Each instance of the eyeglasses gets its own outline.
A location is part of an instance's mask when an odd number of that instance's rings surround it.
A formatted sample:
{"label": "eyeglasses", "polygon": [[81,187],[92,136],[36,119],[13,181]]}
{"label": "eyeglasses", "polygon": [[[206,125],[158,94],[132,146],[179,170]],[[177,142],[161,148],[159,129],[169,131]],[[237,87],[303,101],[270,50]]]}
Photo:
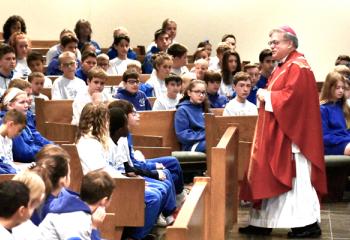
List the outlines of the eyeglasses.
{"label": "eyeglasses", "polygon": [[273,41],[269,41],[268,44],[269,46],[274,45],[276,46],[280,44],[282,42],[287,41],[289,40],[279,40],[281,41],[275,40],[271,40]]}
{"label": "eyeglasses", "polygon": [[71,67],[75,65],[77,63],[73,61],[72,62],[64,63],[62,63],[62,66],[65,67]]}
{"label": "eyeglasses", "polygon": [[206,91],[195,90],[191,90],[191,92],[193,92],[198,96],[202,96],[200,95],[206,96],[207,95]]}
{"label": "eyeglasses", "polygon": [[138,80],[127,80],[127,84],[128,83],[131,85],[139,84],[140,81]]}

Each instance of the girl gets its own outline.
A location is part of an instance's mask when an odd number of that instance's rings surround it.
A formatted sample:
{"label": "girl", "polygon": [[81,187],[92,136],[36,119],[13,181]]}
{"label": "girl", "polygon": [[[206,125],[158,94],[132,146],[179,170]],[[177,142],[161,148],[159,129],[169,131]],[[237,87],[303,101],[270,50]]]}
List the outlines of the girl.
{"label": "girl", "polygon": [[200,42],[197,47],[198,48],[204,48],[207,52],[209,57],[211,56],[212,48],[212,44],[208,41],[210,40],[207,40]]}
{"label": "girl", "polygon": [[178,140],[182,146],[182,150],[187,151],[191,151],[206,152],[205,129],[204,116],[203,114],[209,112],[209,107],[208,101],[206,95],[206,85],[204,81],[200,80],[193,80],[188,86],[185,90],[184,95],[177,107],[177,110],[175,114],[175,120],[174,124],[176,135]]}
{"label": "girl", "polygon": [[4,42],[7,44],[11,36],[14,32],[22,32],[26,34],[26,25],[23,18],[22,17],[17,15],[14,15],[8,18],[3,26],[3,34]]}
{"label": "girl", "polygon": [[146,96],[149,97],[159,97],[167,94],[167,89],[165,83],[165,77],[167,77],[170,73],[173,64],[172,57],[165,53],[161,52],[157,54],[156,54],[152,57],[153,59],[153,65],[155,70],[155,74],[152,74],[145,84],[140,85],[140,90],[144,92],[145,92]]}
{"label": "girl", "polygon": [[12,150],[14,159],[19,162],[28,163],[34,161],[34,157],[40,150],[44,146],[52,142],[46,139],[36,130],[35,123],[35,117],[28,109],[28,97],[27,93],[17,88],[9,88],[5,93],[2,100],[1,110],[0,115],[0,119],[4,116],[8,110],[15,109],[25,114],[27,119],[27,123],[21,134],[13,139],[13,146]]}
{"label": "girl", "polygon": [[209,62],[209,56],[207,50],[203,47],[199,47],[201,48],[197,48],[193,55],[193,58],[194,62],[200,59],[203,59]]}
{"label": "girl", "polygon": [[25,33],[21,32],[16,32],[11,35],[9,42],[9,45],[13,47],[15,51],[17,62],[15,70],[21,78],[22,77],[28,77],[28,76],[31,72],[27,64],[27,60],[26,59],[30,51],[31,51],[30,42],[27,37]]}
{"label": "girl", "polygon": [[233,77],[237,72],[241,71],[241,64],[240,57],[238,53],[232,50],[229,50],[224,52],[222,60],[222,71],[221,69],[222,76],[222,80],[221,85],[219,90],[219,94],[227,97],[231,100],[233,93],[232,83],[233,85]]}
{"label": "girl", "polygon": [[101,49],[99,45],[96,41],[92,40],[91,39],[92,30],[90,22],[86,20],[82,19],[81,19],[76,23],[74,31],[79,41],[78,44],[78,48],[81,52],[82,53],[84,52],[83,49],[82,49],[85,43],[90,43],[95,47],[95,51],[97,55],[98,54],[101,53]]}
{"label": "girl", "polygon": [[325,81],[323,85],[320,97],[320,105],[321,112],[323,133],[324,147],[325,155],[350,155],[350,134],[347,129],[346,122],[344,114],[344,110],[349,111],[349,107],[346,103],[346,100],[344,96],[345,86],[345,79],[340,73],[336,72],[330,72],[327,76]]}
{"label": "girl", "polygon": [[168,18],[164,20],[162,24],[162,29],[167,33],[169,37],[170,43],[171,44],[175,43],[175,40],[177,32],[177,25],[175,21],[171,19]]}

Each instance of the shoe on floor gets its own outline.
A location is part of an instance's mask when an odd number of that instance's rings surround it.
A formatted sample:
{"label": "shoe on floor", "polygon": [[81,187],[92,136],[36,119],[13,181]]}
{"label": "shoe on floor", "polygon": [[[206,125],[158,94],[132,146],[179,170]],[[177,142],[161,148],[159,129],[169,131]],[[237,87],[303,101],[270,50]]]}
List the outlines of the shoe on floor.
{"label": "shoe on floor", "polygon": [[260,235],[265,236],[270,235],[271,231],[272,233],[272,228],[268,228],[258,227],[250,225],[246,226],[248,227],[243,227],[239,228],[239,233],[243,234],[256,235]]}
{"label": "shoe on floor", "polygon": [[288,232],[287,236],[289,237],[287,238],[317,238],[321,236],[322,234],[322,232],[317,222],[313,223],[304,227],[294,228],[292,228],[292,231]]}
{"label": "shoe on floor", "polygon": [[156,226],[161,227],[166,227],[168,225],[164,216],[162,215],[164,214],[160,214],[157,220]]}
{"label": "shoe on floor", "polygon": [[173,215],[170,215],[166,217],[165,218],[167,225],[167,226],[172,225],[175,221],[175,219]]}

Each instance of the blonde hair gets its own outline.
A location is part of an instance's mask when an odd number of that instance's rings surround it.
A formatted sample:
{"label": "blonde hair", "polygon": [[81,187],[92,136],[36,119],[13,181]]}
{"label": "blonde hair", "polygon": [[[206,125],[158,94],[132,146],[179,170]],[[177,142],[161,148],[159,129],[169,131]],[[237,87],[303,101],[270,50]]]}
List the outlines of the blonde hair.
{"label": "blonde hair", "polygon": [[15,175],[13,179],[22,182],[29,188],[30,192],[30,200],[31,202],[36,201],[40,201],[42,197],[45,192],[45,186],[44,182],[40,176],[34,172],[30,170],[26,170]]}

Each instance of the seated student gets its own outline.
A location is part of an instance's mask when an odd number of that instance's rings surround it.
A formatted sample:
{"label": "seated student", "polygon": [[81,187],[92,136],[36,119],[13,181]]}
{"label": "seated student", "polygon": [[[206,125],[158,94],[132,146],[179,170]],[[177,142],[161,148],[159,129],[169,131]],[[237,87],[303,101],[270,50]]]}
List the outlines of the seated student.
{"label": "seated student", "polygon": [[[251,85],[250,93],[247,98],[248,101],[256,105],[257,99],[257,92],[259,88],[257,85],[258,79],[259,81],[260,75],[258,65],[254,64],[246,64],[244,67],[244,72],[248,73],[250,77]],[[234,98],[235,94],[235,92],[233,95]]]}
{"label": "seated student", "polygon": [[111,98],[107,94],[103,92],[106,80],[108,76],[104,70],[98,67],[94,67],[88,72],[88,76],[87,83],[89,85],[80,91],[79,91],[73,102],[72,106],[73,110],[72,124],[78,125],[80,116],[82,110],[86,104],[91,102],[95,103],[106,102]]}
{"label": "seated student", "polygon": [[256,85],[259,88],[265,88],[267,83],[267,81],[273,70],[275,65],[274,62],[274,60],[272,58],[272,51],[269,49],[265,49],[261,51],[259,55],[259,59],[260,65],[259,64],[260,72],[260,77]]}
{"label": "seated student", "polygon": [[14,70],[15,70],[16,64],[16,58],[15,51],[12,47],[5,44],[1,45],[0,46],[0,98],[8,88],[9,83],[12,79],[17,77],[17,75]]}
{"label": "seated student", "polygon": [[232,34],[227,34],[223,35],[223,36],[221,40],[221,42],[224,42],[228,44],[233,52],[236,48],[236,39],[234,35]]}
{"label": "seated student", "polygon": [[172,64],[173,64],[172,57],[166,53],[160,52],[161,53],[154,54],[153,59],[154,68],[156,73],[151,75],[150,79],[147,80],[145,84],[140,85],[140,90],[144,92],[145,93],[147,97],[160,97],[166,95],[167,90],[165,84],[165,77],[169,75],[171,70]]}
{"label": "seated student", "polygon": [[[61,56],[62,53],[67,52],[69,51],[70,52],[75,56],[77,49],[78,40],[75,36],[71,35],[65,35],[67,36],[63,36],[60,42],[60,43],[62,47],[61,54],[59,55],[52,59],[47,68],[46,75],[61,75],[63,74],[62,70],[63,71],[61,67],[60,69],[61,64],[59,60],[59,56]],[[78,65],[80,65],[80,61],[75,58],[75,63],[76,61]]]}
{"label": "seated student", "polygon": [[32,90],[31,83],[22,79],[14,79],[12,80],[11,80],[8,87],[11,88],[17,88],[21,90],[26,92],[27,94],[28,99],[27,100],[28,104],[28,108],[30,111],[32,104],[33,101],[32,96]]}
{"label": "seated student", "polygon": [[79,40],[78,44],[78,48],[81,52],[82,53],[84,52],[83,49],[82,49],[85,43],[91,43],[95,48],[95,53],[98,54],[101,52],[101,49],[98,43],[95,41],[91,39],[92,30],[90,22],[86,20],[82,19],[78,20],[75,26],[74,31],[76,35],[78,40]]}
{"label": "seated student", "polygon": [[191,81],[192,82],[193,80],[197,80],[196,79],[193,75],[192,73],[188,73],[182,76],[182,84],[180,92],[183,97],[183,95],[186,88],[187,88]]}
{"label": "seated student", "polygon": [[0,183],[0,239],[9,240],[14,239],[12,233],[12,229],[17,226],[26,221],[31,216],[32,210],[29,205],[30,196],[30,192],[28,188],[24,183],[17,181],[12,180],[8,180]]}
{"label": "seated student", "polygon": [[4,43],[8,43],[10,38],[13,33],[18,32],[22,32],[26,34],[27,34],[25,21],[24,20],[21,16],[17,15],[11,15],[6,21],[3,26],[3,33]]}
{"label": "seated student", "polygon": [[209,57],[208,52],[204,49],[206,48],[197,48],[193,55],[193,61],[198,61],[196,60],[203,59],[209,61]]}
{"label": "seated student", "polygon": [[[27,60],[27,64],[31,71],[32,72],[39,72],[43,74],[44,74],[44,60],[42,54],[41,54],[37,52],[30,52],[28,55]],[[52,80],[46,76],[44,76],[44,83],[43,87],[46,88],[51,88],[52,86]]]}
{"label": "seated student", "polygon": [[339,55],[336,60],[335,62],[335,66],[342,65],[348,66],[349,68],[350,64],[350,56],[346,55]]}
{"label": "seated student", "polygon": [[153,55],[160,52],[165,52],[169,46],[169,37],[167,33],[164,30],[160,29],[155,32],[154,37],[156,45],[157,46],[153,46],[146,54],[142,67],[142,72],[145,74],[151,74],[153,70],[154,66],[153,61]]}
{"label": "seated student", "polygon": [[76,70],[75,75],[77,77],[80,79],[84,80],[86,82],[87,80],[88,71],[97,65],[97,61],[96,59],[97,57],[95,52],[87,51],[82,53],[82,59],[81,66]]}
{"label": "seated student", "polygon": [[209,70],[217,71],[220,72],[222,68],[222,62],[223,54],[225,51],[230,50],[230,46],[228,44],[224,42],[220,42],[216,50],[216,56],[214,57],[210,57],[209,64]]}
{"label": "seated student", "polygon": [[6,112],[5,116],[1,119],[0,132],[0,140],[2,146],[0,150],[0,174],[11,174],[16,173],[19,169],[14,163],[12,149],[12,139],[19,135],[20,133],[26,125],[26,116],[21,112],[14,109]]}
{"label": "seated student", "polygon": [[102,53],[98,55],[96,59],[97,63],[97,66],[102,68],[103,70],[107,72],[108,69],[110,65],[109,62],[109,58],[107,54]]}
{"label": "seated student", "polygon": [[205,129],[204,117],[204,113],[209,112],[209,105],[208,101],[206,97],[206,85],[204,81],[198,80],[193,80],[184,91],[184,95],[177,107],[174,122],[175,132],[178,140],[181,144],[182,151],[189,151],[206,152]]}
{"label": "seated student", "polygon": [[350,134],[347,129],[346,120],[344,114],[344,110],[349,109],[347,105],[344,97],[345,79],[340,73],[336,72],[330,72],[327,76],[322,88],[320,96],[320,106],[322,121],[324,148],[325,155],[350,155]]}
{"label": "seated student", "polygon": [[205,73],[208,69],[208,61],[202,58],[197,60],[194,63],[194,70],[190,69],[193,74],[193,70],[194,72],[194,78],[198,80],[204,80],[204,75]]}
{"label": "seated student", "polygon": [[21,112],[26,115],[27,119],[27,123],[21,134],[13,139],[13,144],[12,148],[13,158],[14,159],[19,162],[28,163],[33,162],[36,154],[42,147],[52,142],[46,139],[36,130],[35,123],[35,118],[33,114],[28,110],[28,98],[27,93],[17,88],[9,88],[5,93],[3,100],[0,114],[0,118],[5,115],[7,111],[14,109]]}
{"label": "seated student", "polygon": [[69,99],[73,100],[76,96],[78,92],[86,87],[86,85],[82,79],[75,77],[75,71],[77,66],[76,59],[75,55],[71,52],[67,51],[62,53],[59,57],[59,61],[60,67],[63,72],[63,76],[61,76],[54,81],[51,91],[52,95],[52,100]]}
{"label": "seated student", "polygon": [[222,76],[222,80],[219,91],[219,94],[224,95],[230,99],[232,98],[233,94],[233,90],[232,86],[233,82],[233,77],[237,72],[241,71],[241,63],[239,54],[236,52],[231,50],[227,50],[229,51],[224,52],[222,62],[222,68],[221,72]]}
{"label": "seated student", "polygon": [[30,44],[30,42],[27,37],[25,33],[20,32],[16,32],[10,37],[9,44],[9,45],[13,47],[15,49],[16,59],[16,66],[15,70],[20,77],[27,77],[30,73],[31,71],[28,66],[26,60],[27,56],[31,49]]}
{"label": "seated student", "polygon": [[31,85],[32,95],[33,100],[31,103],[30,109],[35,115],[35,99],[38,98],[46,100],[49,100],[49,98],[45,95],[41,93],[42,88],[43,89],[45,78],[44,74],[40,72],[33,72],[28,76],[28,80]]}
{"label": "seated student", "polygon": [[237,116],[254,115],[258,115],[258,113],[256,105],[250,102],[247,98],[249,95],[252,87],[251,83],[251,79],[250,75],[244,72],[239,72],[234,75],[233,86],[233,88],[236,94],[235,98],[234,98],[228,103],[227,103],[223,113],[223,116]]}
{"label": "seated student", "polygon": [[152,110],[174,110],[176,109],[176,105],[178,104],[181,97],[180,91],[181,91],[182,82],[182,78],[179,76],[175,74],[171,74],[165,78],[165,84],[167,89],[167,93],[165,96],[161,96],[155,100]]}
{"label": "seated student", "polygon": [[115,186],[114,181],[105,171],[97,170],[88,173],[83,177],[81,186],[80,197],[75,195],[70,195],[60,201],[55,201],[51,208],[50,212],[39,226],[42,233],[47,239],[68,239],[74,237],[78,237],[81,239],[89,239],[94,240],[101,239],[98,229],[101,225],[106,215],[106,207],[108,207]]}
{"label": "seated student", "polygon": [[[169,40],[169,45],[171,45],[177,43],[175,39],[177,31],[177,26],[176,22],[172,19],[167,18],[162,22],[162,26],[161,29],[168,34]],[[153,48],[151,47],[156,47],[156,44],[154,40],[150,45],[147,46],[146,52],[148,52]]]}
{"label": "seated student", "polygon": [[118,51],[118,57],[115,58],[110,61],[110,65],[107,71],[109,74],[114,75],[121,75],[126,71],[128,63],[132,63],[136,61],[136,60],[131,59],[127,58],[128,48],[129,50],[130,39],[128,36],[124,35],[120,35],[115,38],[114,44],[116,47]]}
{"label": "seated student", "polygon": [[[32,211],[40,206],[43,201],[45,197],[46,186],[42,178],[35,171],[27,170],[20,173],[16,174],[12,180],[23,182],[29,189],[30,193],[28,206],[30,207]],[[19,225],[12,229],[12,232],[15,240],[19,240],[23,239],[30,240],[42,240],[44,239],[38,227],[29,219],[28,220]]]}
{"label": "seated student", "polygon": [[212,50],[212,44],[208,41],[210,40],[206,40],[201,42],[197,45],[197,48],[204,48],[206,50],[209,57],[210,59]]}
{"label": "seated student", "polygon": [[[109,60],[111,60],[117,57],[118,57],[118,51],[115,44],[114,45],[114,41],[117,36],[124,35],[129,36],[129,33],[127,29],[123,27],[117,27],[113,32],[113,43],[109,49],[108,48],[107,54],[109,58]],[[130,59],[136,60],[137,59],[137,55],[135,51],[134,52],[130,46],[127,53],[127,58]]]}
{"label": "seated student", "polygon": [[133,104],[135,108],[137,111],[152,110],[152,109],[151,105],[144,92],[140,91],[139,88],[139,75],[136,71],[130,70],[128,70],[124,72],[122,80],[124,84],[124,88],[119,88],[116,95],[114,97],[118,99],[123,99],[128,101]]}
{"label": "seated student", "polygon": [[204,80],[207,85],[207,92],[208,98],[210,105],[211,108],[224,108],[229,101],[227,97],[219,94],[218,92],[220,87],[221,79],[221,74],[217,72],[212,71],[208,71],[204,73]]}
{"label": "seated student", "polygon": [[173,59],[173,63],[172,67],[171,72],[179,76],[181,76],[186,73],[189,72],[188,68],[185,66],[188,64],[187,59],[187,53],[188,51],[186,47],[180,44],[176,43],[175,43],[169,47],[167,51],[167,52]]}

